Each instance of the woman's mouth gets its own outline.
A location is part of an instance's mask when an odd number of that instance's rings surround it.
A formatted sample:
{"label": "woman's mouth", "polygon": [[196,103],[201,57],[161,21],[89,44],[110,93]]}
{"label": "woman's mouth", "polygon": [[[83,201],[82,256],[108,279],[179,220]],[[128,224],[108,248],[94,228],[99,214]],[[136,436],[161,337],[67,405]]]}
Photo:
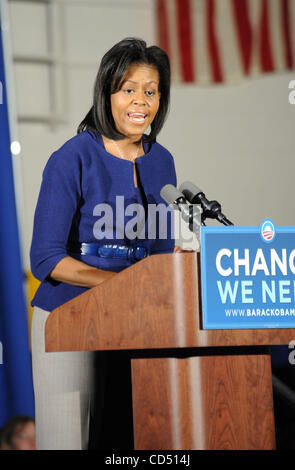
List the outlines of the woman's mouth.
{"label": "woman's mouth", "polygon": [[132,113],[128,113],[128,116],[129,120],[135,123],[141,124],[144,123],[147,117],[147,114],[136,112]]}

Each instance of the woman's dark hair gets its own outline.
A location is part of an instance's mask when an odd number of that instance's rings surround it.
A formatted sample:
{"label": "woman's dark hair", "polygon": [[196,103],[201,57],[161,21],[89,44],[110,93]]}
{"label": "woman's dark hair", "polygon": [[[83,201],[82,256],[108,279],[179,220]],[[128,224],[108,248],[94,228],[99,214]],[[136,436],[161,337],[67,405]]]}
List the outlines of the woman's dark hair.
{"label": "woman's dark hair", "polygon": [[119,90],[126,72],[129,67],[134,64],[147,64],[157,69],[159,76],[159,80],[160,104],[159,109],[151,125],[151,133],[146,137],[146,141],[150,145],[156,141],[156,137],[163,126],[169,109],[170,95],[170,66],[167,54],[160,48],[156,46],[147,47],[145,40],[134,38],[126,38],[113,46],[103,57],[96,77],[94,89],[93,105],[79,126],[77,132],[79,133],[85,130],[92,130],[111,139],[117,140],[123,137],[116,129],[112,114],[110,96]]}

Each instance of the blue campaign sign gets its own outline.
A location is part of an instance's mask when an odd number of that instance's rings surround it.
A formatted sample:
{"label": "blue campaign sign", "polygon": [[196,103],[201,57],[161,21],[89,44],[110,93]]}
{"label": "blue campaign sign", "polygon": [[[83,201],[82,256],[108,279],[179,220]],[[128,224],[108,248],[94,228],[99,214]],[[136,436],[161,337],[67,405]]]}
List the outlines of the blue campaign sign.
{"label": "blue campaign sign", "polygon": [[265,219],[260,226],[246,227],[231,226],[227,227],[201,227],[201,262],[203,329],[279,328],[295,328],[295,227],[276,227],[272,219]]}

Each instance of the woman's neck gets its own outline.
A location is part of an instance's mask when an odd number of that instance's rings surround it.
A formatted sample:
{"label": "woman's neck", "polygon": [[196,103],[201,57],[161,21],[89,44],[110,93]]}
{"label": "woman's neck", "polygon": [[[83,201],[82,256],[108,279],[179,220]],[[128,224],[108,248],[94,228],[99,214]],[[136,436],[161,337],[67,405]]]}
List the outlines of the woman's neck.
{"label": "woman's neck", "polygon": [[113,140],[102,136],[105,147],[108,152],[112,154],[121,158],[129,160],[134,161],[138,156],[143,155],[144,151],[142,144],[142,139],[138,137],[133,138],[126,138],[118,140]]}

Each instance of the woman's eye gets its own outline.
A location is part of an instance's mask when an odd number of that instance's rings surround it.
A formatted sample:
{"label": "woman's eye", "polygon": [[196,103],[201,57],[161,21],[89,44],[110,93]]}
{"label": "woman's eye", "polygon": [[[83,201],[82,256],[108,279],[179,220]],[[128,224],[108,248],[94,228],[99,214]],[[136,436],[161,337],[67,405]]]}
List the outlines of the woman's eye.
{"label": "woman's eye", "polygon": [[135,90],[131,89],[126,89],[125,88],[124,93],[129,94],[130,94]]}
{"label": "woman's eye", "polygon": [[155,94],[155,92],[151,90],[149,90],[146,92],[147,96],[151,97],[149,96],[154,96]]}

